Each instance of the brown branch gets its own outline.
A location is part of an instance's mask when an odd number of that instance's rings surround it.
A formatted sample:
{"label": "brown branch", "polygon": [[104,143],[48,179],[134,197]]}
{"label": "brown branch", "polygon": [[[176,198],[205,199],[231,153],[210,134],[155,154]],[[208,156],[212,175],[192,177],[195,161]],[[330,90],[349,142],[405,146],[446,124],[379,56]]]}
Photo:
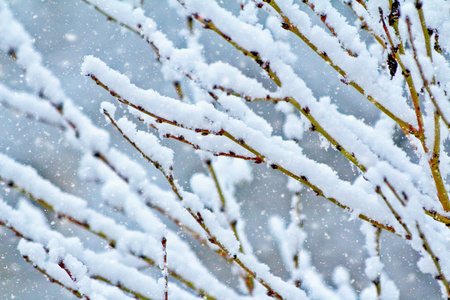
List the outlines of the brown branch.
{"label": "brown branch", "polygon": [[33,263],[28,257],[29,256],[23,256],[23,258],[37,270],[47,278],[49,282],[58,284],[58,285],[62,287],[71,293],[78,298],[82,299],[89,300],[89,297],[86,296],[81,293],[77,290],[71,288],[65,285],[60,281],[49,275],[46,271],[46,270],[41,268]]}
{"label": "brown branch", "polygon": [[[376,34],[375,30],[369,26],[365,19],[357,13],[354,7],[354,2],[352,1],[348,1],[347,3],[356,16],[362,24],[361,29],[365,30],[372,35],[373,38],[385,49],[387,49],[386,43],[382,37]],[[367,8],[364,2],[359,0],[356,0],[357,4],[358,2],[367,12]]]}
{"label": "brown branch", "polygon": [[327,15],[324,13],[318,13],[315,8],[314,4],[307,0],[303,0],[302,2],[311,8],[320,19],[325,26],[330,32],[334,37],[338,39],[342,49],[346,51],[349,55],[354,57],[358,57],[358,54],[347,48],[343,44],[339,39],[339,37],[336,32],[335,28],[328,22],[327,21]]}
{"label": "brown branch", "polygon": [[258,65],[266,71],[270,78],[274,81],[277,86],[281,86],[281,82],[276,73],[270,66],[270,62],[266,61],[267,62],[263,61],[261,57],[258,52],[254,51],[250,51],[246,49],[234,41],[227,35],[220,30],[210,19],[206,19],[197,14],[193,14],[193,17],[197,20],[202,23],[205,29],[212,30],[245,55],[250,57],[255,60]]}
{"label": "brown branch", "polygon": [[[213,133],[206,129],[202,129],[198,128],[194,129],[190,128],[186,128],[183,124],[180,124],[176,121],[171,121],[154,114],[139,106],[133,104],[116,93],[117,92],[110,91],[109,87],[103,83],[93,75],[88,75],[99,85],[108,91],[122,103],[126,104],[160,121],[160,122],[170,124],[178,127],[208,134]],[[336,205],[346,210],[351,210],[350,208],[342,204],[334,198],[325,196],[321,189],[309,182],[305,176],[297,176],[281,166],[273,165],[272,168],[277,169],[288,176],[299,181],[314,190],[316,194],[321,196],[327,199]],[[222,129],[221,131],[214,134],[219,135],[223,135],[252,153],[259,159],[254,162],[259,163],[265,162],[265,156],[264,156],[248,145],[242,140],[237,139],[226,131]],[[393,233],[396,233],[394,228],[388,225],[382,224],[362,214],[358,217],[373,224],[378,227],[380,227]],[[180,200],[183,200],[175,184],[171,183],[172,188],[176,193]],[[193,216],[196,220],[198,216],[193,214]]]}
{"label": "brown branch", "polygon": [[428,151],[426,147],[425,141],[424,130],[424,123],[418,95],[412,78],[410,72],[410,70],[406,69],[401,59],[400,54],[398,50],[399,45],[394,44],[394,43],[384,19],[383,9],[379,6],[379,11],[382,24],[390,45],[391,47],[391,54],[399,64],[402,70],[402,74],[407,82],[414,108],[418,125],[418,131],[415,132],[415,136],[420,140],[426,153]]}
{"label": "brown branch", "polygon": [[441,266],[439,257],[436,256],[431,248],[431,247],[420,227],[419,224],[416,224],[416,227],[419,233],[419,235],[423,242],[423,245],[422,245],[425,250],[430,256],[437,270],[439,275],[435,277],[435,279],[441,281],[445,288],[446,294],[445,296],[448,300],[450,297],[450,285],[443,271]]}
{"label": "brown branch", "polygon": [[[152,41],[143,33],[141,24],[137,24],[137,28],[133,28],[133,27],[125,23],[118,20],[104,10],[98,6],[92,3],[88,0],[80,0],[92,7],[101,14],[106,17],[108,21],[115,23],[127,30],[137,35],[147,43],[150,45],[156,56],[156,61],[162,64],[160,51],[153,41]],[[180,82],[175,80],[172,83],[178,96],[180,100],[184,100],[184,94],[181,88]],[[144,0],[141,0],[141,7],[143,4]]]}
{"label": "brown branch", "polygon": [[166,237],[163,237],[161,242],[164,255],[163,262],[163,266],[162,270],[164,282],[164,300],[168,300],[168,278],[167,255],[167,249],[166,244],[167,246],[167,241]]}
{"label": "brown branch", "polygon": [[[442,119],[450,130],[450,125],[444,116],[431,90],[429,81],[426,78],[422,66],[419,61],[417,51],[412,34],[411,23],[409,18],[407,16],[406,20],[408,31],[409,37],[413,51],[413,56],[417,66],[425,88],[436,110],[435,116],[434,139],[434,143],[432,153],[429,153],[431,157],[428,161],[429,165],[434,181],[436,185],[437,193],[438,198],[443,207],[446,212],[450,211],[450,201],[440,170],[439,166],[440,162],[439,158],[440,156],[440,126],[439,121],[441,117]],[[424,145],[425,152],[428,153],[427,149]],[[434,84],[434,77],[431,84]]]}
{"label": "brown branch", "polygon": [[[380,247],[380,243],[381,229],[379,228],[375,228],[376,232],[375,233],[375,239],[376,246],[375,248],[376,254],[379,258],[381,262]],[[381,291],[382,287],[381,282],[381,274],[379,273],[376,278],[373,282],[376,288],[377,294],[377,299],[381,299]]]}
{"label": "brown branch", "polygon": [[194,144],[194,143],[189,141],[182,135],[176,135],[169,133],[163,135],[163,137],[173,139],[186,144],[192,146],[193,149],[197,150],[201,150],[209,152],[214,156],[223,156],[235,158],[252,161],[257,161],[258,159],[257,157],[240,155],[237,154],[232,151],[226,152],[212,152],[209,150],[202,149],[198,144]]}
{"label": "brown branch", "polygon": [[[165,170],[163,168],[160,163],[152,159],[141,150],[138,145],[129,138],[118,125],[117,123],[111,116],[107,110],[103,109],[103,112],[107,117],[110,121],[113,126],[120,132],[124,139],[132,145],[145,159],[151,163],[160,171],[161,171],[168,181],[171,182],[174,180],[172,174],[167,174]],[[172,170],[172,167],[169,169]]]}
{"label": "brown branch", "polygon": [[[283,299],[264,279],[257,277],[255,272],[250,269],[234,254],[230,253],[228,249],[221,243],[217,239],[206,225],[200,212],[193,212],[190,208],[186,208],[187,212],[192,216],[203,229],[207,235],[209,242],[216,245],[231,259],[253,278],[266,288],[272,296],[278,299]],[[206,129],[194,129],[188,128],[176,121],[171,121],[156,115],[146,110],[140,106],[136,106],[125,99],[115,92],[110,90],[108,86],[101,82],[98,78],[91,74],[90,76],[95,82],[106,90],[110,92],[111,95],[117,98],[120,102],[130,106],[158,120],[162,123],[167,123],[182,128],[192,130],[207,134],[213,133]],[[168,176],[162,168],[158,168],[159,171],[163,173],[164,176],[168,181],[173,191],[180,201],[184,200],[180,190],[173,177],[170,181]],[[144,158],[148,159],[144,153],[135,145],[131,144],[143,155],[145,155]],[[223,130],[215,134],[221,135],[225,135],[226,132]]]}
{"label": "brown branch", "polygon": [[[215,169],[210,160],[206,160],[205,163],[211,175],[216,187],[220,201],[221,206],[219,210],[229,217],[230,216],[227,211],[226,205],[226,201],[224,193],[218,179]],[[239,252],[244,253],[242,246],[241,239],[238,232],[237,227],[237,222],[239,221],[234,218],[231,220],[229,220],[229,225],[233,232],[236,239],[239,243]],[[251,296],[254,288],[254,282],[252,277],[248,274],[244,274],[240,271],[240,276],[243,280],[246,285],[248,291]]]}
{"label": "brown branch", "polygon": [[[37,198],[32,194],[24,189],[15,184],[14,182],[5,180],[5,179],[0,177],[0,181],[6,182],[9,186],[19,191],[23,194],[28,198],[38,203],[49,210],[57,214],[58,218],[63,218],[83,228],[104,240],[112,247],[116,249],[117,241],[109,237],[103,232],[92,229],[90,225],[84,221],[79,220],[69,215],[60,213],[54,209],[55,208],[43,199]],[[169,268],[168,271],[169,275],[201,295],[205,297],[210,300],[216,299],[210,295],[205,291],[197,287],[188,279],[177,273],[177,271]],[[140,258],[146,262],[151,266],[156,266],[155,262],[151,259],[145,255],[137,254],[130,250],[129,249],[129,253],[133,256]]]}
{"label": "brown branch", "polygon": [[[338,73],[346,80],[347,79],[347,75],[345,71],[335,63],[331,59],[326,53],[318,50],[317,46],[312,43],[306,36],[302,34],[298,28],[297,28],[280,8],[275,1],[264,0],[264,2],[268,3],[279,15],[283,20],[286,25],[283,28],[293,33],[297,36],[318,55]],[[378,102],[373,96],[367,95],[364,89],[354,81],[345,81],[345,83],[353,87],[365,97],[381,111],[393,120],[402,128],[404,132],[409,133],[415,133],[416,129],[410,124],[402,120],[395,115]]]}
{"label": "brown branch", "polygon": [[25,112],[18,108],[10,105],[8,102],[0,100],[0,104],[7,109],[8,109],[28,119],[40,122],[40,123],[51,126],[63,131],[67,128],[63,125],[49,120],[41,116],[36,115],[31,113]]}
{"label": "brown branch", "polygon": [[[435,80],[434,76],[431,83],[426,79],[421,63],[420,63],[418,58],[417,49],[413,38],[412,33],[411,23],[409,17],[406,17],[406,22],[408,30],[409,37],[413,51],[413,56],[417,66],[418,66],[419,72],[423,82],[424,87],[428,94],[437,112],[442,119],[446,125],[449,130],[450,128],[450,123],[445,117],[442,111],[442,110],[438,104],[434,95],[430,87],[431,85],[435,85]],[[429,57],[430,59],[431,61],[431,57]]]}

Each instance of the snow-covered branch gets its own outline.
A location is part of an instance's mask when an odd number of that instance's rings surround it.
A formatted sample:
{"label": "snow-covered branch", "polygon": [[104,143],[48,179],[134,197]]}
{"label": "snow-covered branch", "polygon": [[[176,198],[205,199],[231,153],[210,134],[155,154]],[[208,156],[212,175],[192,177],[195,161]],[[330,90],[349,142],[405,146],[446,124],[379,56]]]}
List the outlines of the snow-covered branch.
{"label": "snow-covered branch", "polygon": [[[139,37],[134,42],[155,58],[163,86],[152,81],[157,75],[134,70],[128,73],[123,51],[133,53],[134,48],[121,45],[117,57],[105,57],[107,45],[95,40],[97,52],[89,48],[77,67],[85,78],[83,85],[95,90],[100,101],[91,101],[106,123],[98,124],[76,101],[60,77],[47,66],[52,58],[16,18],[6,1],[0,0],[0,48],[9,64],[0,67],[0,103],[7,115],[19,115],[54,131],[51,137],[73,148],[81,156],[75,171],[85,186],[92,186],[94,201],[80,193],[68,193],[46,178],[30,154],[26,164],[7,146],[0,148],[0,179],[5,191],[1,198],[21,198],[0,201],[0,225],[20,237],[18,252],[37,270],[78,298],[91,299],[397,299],[408,283],[395,281],[384,255],[383,235],[406,243],[418,255],[417,269],[439,285],[442,298],[450,297],[450,199],[450,156],[449,151],[450,123],[450,39],[449,2],[442,0],[329,1],[255,0],[222,1],[214,0],[171,0],[157,4],[174,13],[160,16],[150,10],[151,2],[128,0],[80,0],[77,8],[100,18],[97,23],[88,21],[88,30],[97,33],[96,26],[119,27],[122,38]],[[358,259],[365,264],[365,278],[356,278],[351,263],[327,266],[330,274],[321,274],[324,268],[316,267],[316,255],[324,249],[310,249],[309,239],[314,237],[312,216],[317,210],[325,232],[333,218],[327,205],[337,206],[339,217],[362,223],[360,231],[351,232],[356,245],[364,234],[367,257]],[[289,214],[273,213],[259,204],[249,213],[247,206],[258,200],[258,180],[269,186],[281,177],[288,182],[272,190],[280,196],[266,201],[273,207],[289,207]],[[262,240],[272,240],[281,257],[266,261],[260,250]],[[66,222],[77,229],[71,238],[42,212],[56,214],[58,224]],[[262,216],[271,234],[255,236],[253,225]],[[319,84],[310,80],[318,71],[329,76]],[[348,103],[363,103],[360,113],[350,109]],[[85,94],[81,84],[76,97],[96,98]],[[324,66],[311,67],[311,54]],[[188,167],[196,161],[200,162],[194,172]],[[19,71],[20,80],[9,78]],[[338,250],[345,245],[327,245]],[[333,236],[339,236],[338,229],[333,229]],[[11,140],[23,138],[16,133]]]}

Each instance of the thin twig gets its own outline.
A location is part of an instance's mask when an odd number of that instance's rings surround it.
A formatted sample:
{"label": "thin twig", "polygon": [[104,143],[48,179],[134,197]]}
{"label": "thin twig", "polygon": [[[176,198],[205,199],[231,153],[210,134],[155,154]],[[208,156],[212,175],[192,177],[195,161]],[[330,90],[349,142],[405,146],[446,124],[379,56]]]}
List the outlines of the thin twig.
{"label": "thin twig", "polygon": [[54,122],[45,118],[41,116],[39,116],[29,112],[25,112],[20,109],[9,104],[8,102],[0,100],[0,104],[7,109],[8,109],[28,119],[37,121],[38,122],[42,123],[42,124],[51,126],[63,131],[67,128],[63,125],[59,123]]}
{"label": "thin twig", "polygon": [[131,295],[136,299],[143,300],[152,300],[152,299],[145,296],[139,293],[138,293],[131,289],[126,287],[123,283],[119,281],[115,283],[114,283],[110,280],[100,275],[93,275],[90,277],[96,280],[101,281],[109,285],[114,286],[127,293]]}
{"label": "thin twig", "polygon": [[[436,185],[437,193],[439,200],[443,207],[445,211],[450,211],[450,200],[439,168],[440,144],[440,131],[439,118],[440,116],[449,129],[450,125],[444,116],[431,90],[429,81],[426,78],[422,66],[419,61],[417,51],[412,34],[411,23],[409,18],[407,16],[406,20],[408,31],[409,37],[413,51],[413,56],[417,66],[425,88],[436,110],[435,117],[435,121],[434,132],[435,138],[432,153],[430,153],[431,158],[428,161],[432,175]],[[425,135],[422,142],[425,152],[428,153],[429,151],[425,145]],[[434,83],[434,77],[432,81]]]}
{"label": "thin twig", "polygon": [[439,258],[434,253],[425,235],[421,229],[418,223],[416,225],[417,232],[418,230],[419,235],[423,242],[422,246],[425,250],[430,256],[437,270],[439,275],[435,277],[436,280],[440,280],[444,286],[446,291],[446,295],[445,296],[448,300],[450,297],[450,285],[446,277],[444,272],[443,272]]}
{"label": "thin twig", "polygon": [[166,244],[167,246],[167,241],[166,237],[163,237],[161,242],[164,255],[163,262],[162,271],[164,282],[164,300],[168,300],[168,276],[167,257],[167,249]]}
{"label": "thin twig", "polygon": [[424,123],[418,95],[411,75],[410,70],[406,69],[403,63],[398,50],[399,44],[394,43],[384,19],[383,9],[379,6],[379,11],[382,24],[390,45],[391,47],[391,53],[400,66],[402,70],[402,74],[407,82],[414,108],[417,120],[418,126],[418,131],[415,132],[415,136],[420,140],[426,153],[428,151],[426,147],[424,131]]}
{"label": "thin twig", "polygon": [[89,297],[86,296],[79,292],[79,291],[67,286],[47,273],[45,269],[43,269],[38,266],[26,256],[22,257],[37,270],[41,273],[47,278],[49,282],[58,284],[58,285],[62,287],[74,295],[78,298],[82,299],[89,300]]}
{"label": "thin twig", "polygon": [[[104,233],[100,231],[93,229],[89,224],[84,221],[79,220],[70,215],[64,214],[55,210],[53,206],[48,203],[45,199],[40,198],[36,198],[33,194],[14,183],[14,182],[0,177],[0,181],[7,183],[11,187],[19,191],[23,194],[28,198],[38,203],[47,209],[57,214],[58,218],[63,218],[83,228],[104,240],[112,247],[115,248],[117,247],[117,241],[108,236]],[[198,288],[193,282],[177,273],[176,271],[169,268],[168,271],[169,275],[185,285],[194,291],[210,300],[216,299],[207,292],[202,289]],[[129,249],[129,253],[134,256],[141,259],[147,263],[151,266],[156,266],[156,262],[147,256],[141,254],[137,254],[130,250]]]}
{"label": "thin twig", "polygon": [[[376,34],[375,30],[369,26],[366,20],[360,15],[359,15],[355,9],[353,1],[346,1],[349,6],[361,23],[361,29],[365,30],[372,35],[373,38],[385,49],[387,49],[386,43],[382,37]],[[364,2],[356,0],[357,4],[358,2],[367,12],[367,8]]]}
{"label": "thin twig", "polygon": [[337,35],[336,30],[328,21],[327,23],[327,15],[324,13],[318,13],[315,8],[314,4],[307,0],[303,0],[302,2],[311,8],[320,19],[325,26],[330,32],[332,35],[338,39],[342,49],[346,51],[350,56],[354,57],[358,57],[358,54],[354,52],[348,48],[339,40],[339,36]]}
{"label": "thin twig", "polygon": [[[154,52],[156,56],[156,60],[160,63],[162,63],[159,48],[142,33],[141,28],[134,28],[127,24],[118,20],[104,10],[100,7],[92,3],[88,0],[80,0],[92,7],[101,14],[107,18],[107,20],[117,24],[122,27],[132,32],[140,37],[150,45]],[[184,100],[184,95],[182,91],[180,82],[175,80],[172,83],[178,96],[180,100]],[[144,3],[144,0],[141,0],[141,7]]]}
{"label": "thin twig", "polygon": [[[257,277],[255,272],[253,271],[245,264],[234,254],[231,254],[227,248],[212,234],[210,230],[205,223],[202,216],[200,212],[195,213],[189,208],[185,208],[189,213],[197,222],[203,229],[207,235],[210,242],[218,246],[228,257],[234,261],[246,272],[255,279],[267,289],[274,297],[278,299],[283,299],[264,279]],[[167,174],[163,168],[156,168],[162,173],[169,183],[173,191],[180,201],[183,201],[183,197],[181,193],[180,189],[173,178]],[[159,163],[153,161],[133,142],[125,135],[117,125],[114,125],[121,133],[127,141],[135,147],[141,155],[157,167]],[[163,118],[161,118],[148,112],[148,113],[164,122],[177,126],[184,128],[183,126],[173,121],[169,121]],[[137,107],[124,99],[116,93],[113,95],[118,98],[123,100],[122,103],[128,104],[133,107]],[[92,75],[91,76],[97,83],[102,86],[109,90],[109,88],[105,85],[98,79]],[[106,111],[103,112],[112,120],[112,119]],[[140,108],[139,111],[145,112],[144,108]]]}
{"label": "thin twig", "polygon": [[107,110],[103,109],[103,112],[105,115],[110,121],[113,126],[121,133],[125,140],[126,140],[143,156],[146,160],[150,162],[159,170],[160,170],[169,182],[172,182],[174,179],[172,174],[167,174],[163,168],[160,163],[152,159],[141,150],[136,144],[136,143],[131,140],[123,131],[118,125],[117,123],[111,116]]}
{"label": "thin twig", "polygon": [[[381,229],[376,227],[375,227],[375,242],[376,246],[375,249],[377,257],[381,260],[380,249],[380,243]],[[382,287],[381,282],[381,275],[379,272],[377,276],[373,282],[377,291],[377,299],[381,299],[381,291]]]}
{"label": "thin twig", "polygon": [[[416,222],[416,228],[419,234],[419,236],[423,242],[422,246],[426,252],[430,255],[437,270],[439,274],[436,278],[437,280],[441,280],[446,289],[447,293],[447,299],[450,295],[450,286],[444,274],[438,257],[434,253],[431,248],[427,240],[420,227],[418,222]],[[407,224],[403,222],[401,218],[398,214],[392,207],[385,197],[384,199],[386,203],[394,214],[395,214],[397,219],[404,228],[410,237],[412,238],[412,233],[408,228]],[[400,203],[405,208],[406,204],[402,199],[396,192],[394,188],[388,183],[385,178],[385,182],[391,191]],[[380,189],[378,186],[376,190]]]}
{"label": "thin twig", "polygon": [[[291,21],[276,3],[276,1],[272,1],[264,0],[266,2],[278,13],[283,20],[286,25],[283,28],[290,31],[296,35],[308,46],[318,55],[324,60],[336,71],[345,79],[347,78],[347,74],[344,70],[331,60],[331,58],[325,53],[318,50],[317,46],[312,43],[305,35],[303,35],[297,27]],[[410,124],[402,120],[382,105],[371,95],[367,95],[364,89],[354,81],[346,81],[346,83],[354,88],[359,92],[365,97],[381,111],[397,123],[402,129],[406,133],[415,133],[416,129]]]}
{"label": "thin twig", "polygon": [[234,41],[227,35],[220,30],[214,23],[212,20],[204,18],[197,14],[194,14],[193,17],[197,20],[202,23],[205,29],[208,29],[213,31],[223,38],[229,43],[245,55],[250,57],[255,60],[260,67],[264,69],[277,86],[281,86],[281,82],[275,71],[273,71],[271,67],[269,62],[264,62],[258,52],[253,51],[249,51]]}
{"label": "thin twig", "polygon": [[[435,85],[435,80],[434,76],[431,82],[431,83],[426,79],[421,63],[420,63],[418,58],[417,49],[413,38],[412,33],[411,23],[409,17],[406,17],[406,22],[408,30],[409,37],[411,44],[413,52],[413,56],[417,66],[418,66],[419,72],[423,82],[424,87],[428,94],[437,112],[444,122],[448,128],[449,130],[450,128],[450,123],[446,118],[436,100],[436,98],[433,93],[430,87],[430,85]],[[429,58],[431,62],[432,61],[430,56]]]}
{"label": "thin twig", "polygon": [[[175,121],[168,120],[160,116],[154,114],[144,109],[143,107],[134,105],[115,92],[113,91],[95,76],[91,74],[90,76],[96,83],[98,85],[109,91],[111,95],[117,98],[119,102],[123,103],[131,107],[160,121],[160,122],[170,124],[174,126],[206,134],[212,134],[214,133],[207,129],[195,128],[188,128],[183,125]],[[319,196],[321,196],[327,199],[336,205],[346,210],[351,210],[350,208],[342,204],[337,200],[331,197],[326,197],[320,188],[314,185],[304,176],[300,175],[301,176],[296,175],[279,165],[271,165],[272,168],[276,169],[309,187]],[[241,146],[255,155],[259,159],[254,163],[259,163],[266,162],[266,157],[251,147],[242,140],[237,139],[232,135],[223,129],[215,134],[224,136]],[[371,219],[361,213],[359,217],[364,220],[393,233],[396,233],[394,228],[388,225],[383,224]],[[173,190],[178,191],[177,185],[171,184]],[[176,192],[177,196],[182,200],[182,197]],[[193,215],[196,219],[197,216]]]}
{"label": "thin twig", "polygon": [[421,24],[421,26],[425,41],[427,55],[430,59],[432,62],[432,55],[430,39],[430,34],[429,34],[424,15],[422,5],[423,7],[422,1],[418,0],[415,1],[415,6],[418,13]]}
{"label": "thin twig", "polygon": [[[219,210],[225,214],[225,215],[229,216],[227,209],[225,196],[221,186],[214,167],[211,161],[208,159],[205,163],[212,177],[216,187],[219,197],[221,206]],[[239,251],[244,254],[244,252],[238,230],[237,229],[237,224],[238,220],[233,217],[229,221],[229,225],[233,232],[237,241],[239,242]],[[254,280],[249,274],[240,272],[239,276],[240,275],[246,285],[247,288],[250,295],[252,294],[254,287]]]}

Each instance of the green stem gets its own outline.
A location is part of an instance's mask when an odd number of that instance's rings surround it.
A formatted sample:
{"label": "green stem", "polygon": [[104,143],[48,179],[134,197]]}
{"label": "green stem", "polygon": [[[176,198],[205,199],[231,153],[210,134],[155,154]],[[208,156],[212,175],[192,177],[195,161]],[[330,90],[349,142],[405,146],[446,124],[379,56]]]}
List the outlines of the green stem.
{"label": "green stem", "polygon": [[[212,162],[209,159],[206,164],[213,178],[216,188],[218,192],[221,203],[221,211],[227,214],[226,204],[226,200],[222,189],[220,184]],[[247,287],[249,294],[252,294],[254,289],[254,281],[252,277],[248,273],[244,273],[240,272],[240,275]],[[237,221],[238,220],[234,219],[229,222],[230,227],[234,234],[236,239],[239,243],[239,252],[244,253],[242,246],[241,239],[238,232],[237,227]]]}
{"label": "green stem", "polygon": [[445,274],[442,269],[439,258],[435,255],[429,243],[424,234],[419,226],[419,224],[416,224],[416,227],[419,233],[419,235],[423,242],[423,247],[430,256],[437,270],[439,275],[435,277],[436,279],[441,281],[445,288],[446,293],[445,297],[447,298],[445,299],[450,299],[450,286]]}
{"label": "green stem", "polygon": [[422,7],[423,6],[421,1],[417,0],[416,1],[415,5],[418,12],[419,18],[421,23],[422,31],[424,36],[426,47],[427,56],[432,60],[431,44],[430,39],[430,35],[427,28],[425,19]]}
{"label": "green stem", "polygon": [[[376,228],[375,239],[376,246],[375,248],[376,254],[379,258],[381,262],[380,249],[380,242],[381,230],[380,228]],[[376,288],[377,292],[377,299],[381,299],[381,291],[382,287],[381,282],[381,274],[378,274],[377,278],[373,282]]]}
{"label": "green stem", "polygon": [[[412,46],[413,56],[417,66],[425,88],[436,110],[434,117],[434,142],[433,149],[430,154],[431,157],[428,161],[429,166],[436,186],[438,199],[446,212],[450,211],[450,200],[440,170],[440,124],[439,122],[441,118],[448,127],[450,128],[449,124],[436,101],[434,95],[431,91],[429,82],[426,78],[418,58],[417,51],[412,34],[410,19],[406,18],[409,37]],[[424,146],[425,153],[431,152]],[[423,145],[425,142],[425,137],[423,134]],[[433,82],[435,81],[433,77]]]}
{"label": "green stem", "polygon": [[[328,200],[339,207],[345,210],[349,211],[353,210],[347,206],[342,204],[334,198],[325,196],[322,190],[310,182],[307,177],[303,176],[299,176],[294,174],[288,170],[281,166],[272,164],[271,167],[278,170],[284,174],[300,182],[306,186],[310,188],[315,192],[317,196],[320,196]],[[222,134],[240,145],[260,158],[262,162],[266,162],[266,157],[251,147],[243,141],[240,141],[224,130]],[[394,228],[388,225],[383,224],[366,216],[362,214],[359,214],[358,217],[362,219],[371,223],[376,226],[391,232],[397,234]]]}
{"label": "green stem", "polygon": [[[346,72],[331,60],[331,58],[324,52],[320,52],[317,47],[304,36],[300,31],[290,20],[285,14],[273,0],[263,0],[266,2],[281,16],[285,24],[285,28],[292,32],[296,35],[308,46],[338,73],[345,79],[347,76]],[[372,96],[366,94],[364,89],[354,81],[349,81],[351,82],[346,83],[354,88],[364,96],[381,111],[397,123],[404,131],[409,132],[414,132],[415,130],[412,125],[402,120],[396,116],[386,108],[382,105]]]}

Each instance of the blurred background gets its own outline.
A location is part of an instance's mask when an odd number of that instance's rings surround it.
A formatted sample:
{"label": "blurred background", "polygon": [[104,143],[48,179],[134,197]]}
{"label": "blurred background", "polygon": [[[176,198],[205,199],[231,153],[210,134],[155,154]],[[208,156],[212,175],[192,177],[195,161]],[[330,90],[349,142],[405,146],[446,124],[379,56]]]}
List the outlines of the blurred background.
{"label": "blurred background", "polygon": [[[100,102],[112,99],[105,91],[80,74],[80,66],[85,55],[95,55],[129,77],[133,83],[143,88],[152,88],[164,95],[177,97],[173,86],[163,80],[159,65],[151,48],[136,35],[122,29],[79,0],[53,1],[11,0],[10,8],[35,40],[35,47],[42,55],[44,64],[59,78],[68,97],[92,119],[93,123],[110,131],[113,144],[143,164],[152,178],[166,188],[163,178],[126,143],[112,127],[106,127],[105,117],[99,112]],[[41,124],[0,106],[0,151],[25,164],[31,165],[43,176],[65,191],[85,198],[95,207],[100,203],[98,187],[94,183],[81,183],[76,173],[81,155],[66,143],[59,129]],[[330,275],[336,266],[342,265],[350,269],[354,287],[359,291],[368,284],[364,274],[364,260],[366,256],[364,237],[359,231],[360,221],[349,221],[349,215],[305,189],[302,193],[303,211],[305,215],[305,229],[308,233],[307,246],[311,253],[314,264],[331,285]],[[247,226],[247,232],[259,258],[270,266],[276,275],[286,276],[275,245],[268,232],[267,221],[270,215],[277,214],[288,220],[290,197],[284,176],[265,166],[255,165],[253,169],[254,181],[238,185],[238,197]],[[0,227],[0,299],[71,299],[75,297],[60,287],[47,281],[45,277],[23,260],[16,249],[19,239],[7,229]],[[317,97],[330,96],[341,112],[353,114],[371,125],[378,117],[378,112],[365,99],[342,83],[327,65],[307,47],[294,41],[290,46],[298,57],[295,67]],[[417,257],[403,241],[383,231],[381,249],[387,272],[396,283],[403,299],[434,299],[438,297],[438,287],[433,279],[418,272],[416,265]],[[266,84],[270,84],[261,75],[261,69],[211,32],[203,32],[201,40],[207,61],[225,61],[239,67],[247,75],[261,79]],[[144,9],[178,47],[186,46],[181,32],[186,29],[186,22],[162,0],[145,0]],[[315,134],[307,132],[301,142],[307,155],[336,169],[342,178],[352,180],[355,175],[346,160],[332,150],[325,151],[319,147],[320,141]],[[189,147],[168,141],[176,152],[175,173],[183,187],[189,189],[189,179],[195,172],[206,172],[198,158]],[[8,55],[0,52],[0,82],[18,90],[30,91],[23,80],[23,72]],[[283,115],[275,110],[272,103],[260,103],[251,106],[255,111],[270,121],[277,135],[282,134]],[[48,217],[66,235],[80,235],[93,247],[100,247],[98,240],[89,242],[90,237],[77,228],[57,219],[49,212]],[[227,278],[230,274],[220,263],[216,265],[214,256],[207,250],[194,244],[199,254],[220,278]],[[13,204],[21,198],[20,194],[1,185],[0,196]],[[239,8],[236,0],[221,3],[236,13]],[[337,1],[336,6],[353,22],[353,15]]]}

